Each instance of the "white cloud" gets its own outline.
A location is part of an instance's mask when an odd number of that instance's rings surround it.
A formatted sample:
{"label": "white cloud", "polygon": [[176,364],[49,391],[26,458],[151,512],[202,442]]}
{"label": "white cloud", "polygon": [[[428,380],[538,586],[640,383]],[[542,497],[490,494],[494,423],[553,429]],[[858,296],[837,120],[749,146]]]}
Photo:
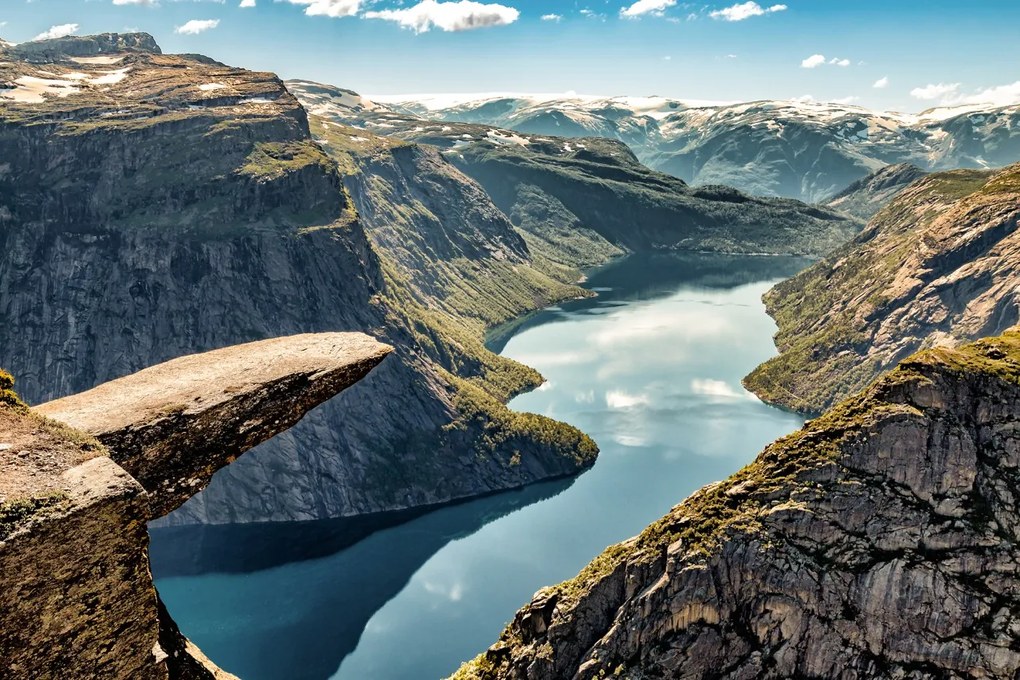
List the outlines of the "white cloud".
{"label": "white cloud", "polygon": [[990,104],[996,106],[1005,106],[1020,103],[1020,80],[1014,83],[990,88],[964,98],[965,103],[981,104]]}
{"label": "white cloud", "polygon": [[752,1],[742,3],[733,5],[724,9],[712,11],[709,15],[713,18],[729,21],[741,21],[754,17],[772,13],[784,11],[788,9],[787,5],[783,4],[778,4],[767,7],[763,7],[756,2]]}
{"label": "white cloud", "polygon": [[859,101],[860,98],[856,96],[848,96],[831,100],[831,103],[846,105]]}
{"label": "white cloud", "polygon": [[620,10],[620,14],[625,17],[637,17],[645,14],[652,13],[660,14],[666,9],[675,5],[678,0],[638,0],[631,5]]}
{"label": "white cloud", "polygon": [[239,7],[242,8],[252,8],[256,7],[256,0],[241,0]]}
{"label": "white cloud", "polygon": [[117,6],[126,5],[133,5],[154,6],[158,4],[157,0],[112,0],[112,4]]}
{"label": "white cloud", "polygon": [[808,94],[806,94],[801,96],[793,98],[791,101],[798,103],[811,103],[815,102],[815,96]]}
{"label": "white cloud", "polygon": [[802,68],[815,68],[826,63],[826,58],[820,54],[815,54],[803,60],[801,64]]}
{"label": "white cloud", "polygon": [[413,30],[417,33],[426,32],[435,27],[447,32],[468,30],[512,24],[519,18],[520,12],[515,8],[493,3],[481,3],[470,0],[461,0],[446,2],[440,2],[436,0],[422,0],[417,4],[405,9],[371,11],[364,14],[366,18],[394,21],[402,27]]}
{"label": "white cloud", "polygon": [[175,28],[175,33],[187,35],[195,35],[217,27],[220,22],[218,19],[213,19],[209,20],[191,20],[182,25]]}
{"label": "white cloud", "polygon": [[74,34],[79,30],[79,24],[75,23],[67,23],[69,24],[55,25],[53,26],[46,31],[36,36],[32,40],[44,40],[65,37]]}
{"label": "white cloud", "polygon": [[890,81],[888,77],[884,76],[878,80],[873,84],[873,88],[878,89],[884,89],[888,87]]}
{"label": "white cloud", "polygon": [[834,57],[828,60],[823,54],[815,54],[801,61],[801,67],[809,69],[824,65],[833,65],[841,67],[847,67],[851,64],[850,59]]}
{"label": "white cloud", "polygon": [[325,16],[335,18],[353,16],[357,14],[361,6],[361,0],[287,0],[292,4],[305,6],[306,8],[304,13],[309,16]]}
{"label": "white cloud", "polygon": [[910,94],[915,98],[923,100],[933,100],[941,98],[945,98],[958,93],[960,83],[938,83],[912,89]]}
{"label": "white cloud", "polygon": [[541,16],[541,21],[547,21],[558,22],[562,20],[562,15],[556,14],[546,14]]}
{"label": "white cloud", "polygon": [[649,396],[641,394],[631,394],[621,390],[611,390],[606,392],[605,397],[606,404],[609,408],[623,410],[628,410],[642,406],[646,406],[650,404],[650,400]]}
{"label": "white cloud", "polygon": [[731,398],[754,398],[743,390],[738,391],[723,381],[705,378],[696,378],[691,381],[690,385],[691,391],[695,394],[718,397]]}

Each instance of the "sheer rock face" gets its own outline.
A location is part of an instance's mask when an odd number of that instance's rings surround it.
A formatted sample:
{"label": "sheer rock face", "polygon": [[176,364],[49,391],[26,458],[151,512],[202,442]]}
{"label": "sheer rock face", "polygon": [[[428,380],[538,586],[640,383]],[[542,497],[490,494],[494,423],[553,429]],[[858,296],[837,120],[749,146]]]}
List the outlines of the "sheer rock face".
{"label": "sheer rock face", "polygon": [[[390,352],[388,347],[359,334],[323,334],[276,339],[178,359],[32,411],[25,406],[0,403],[0,677],[12,680],[44,678],[170,678],[174,680],[222,680],[230,678],[182,636],[157,599],[149,571],[147,521],[201,488],[211,473],[262,440],[290,427],[306,412],[357,381]],[[96,434],[101,441],[52,418],[63,418]]]}
{"label": "sheer rock face", "polygon": [[876,215],[862,234],[821,262],[773,288],[765,296],[766,307],[779,325],[776,342],[780,355],[762,364],[745,379],[745,385],[765,400],[805,412],[818,412],[858,390],[920,348],[953,345],[1000,333],[1020,321],[1020,166],[1014,165],[999,171],[957,171],[933,174],[913,183]]}
{"label": "sheer rock face", "polygon": [[149,491],[155,516],[165,515],[206,486],[213,473],[249,449],[294,425],[306,412],[366,376],[392,349],[361,334],[304,334],[262,341],[179,358],[104,384],[89,391],[40,405],[35,411],[96,437],[111,450],[114,459]]}
{"label": "sheer rock face", "polygon": [[[145,36],[91,36],[24,45],[34,55],[6,54],[0,61],[0,311],[0,364],[18,376],[21,395],[34,404],[79,392],[175,357],[287,334],[366,330],[399,348],[396,356],[350,390],[218,475],[209,488],[172,516],[185,523],[306,520],[408,508],[496,491],[581,469],[574,456],[552,451],[532,436],[523,465],[510,465],[511,449],[484,458],[472,450],[488,425],[481,418],[447,448],[432,445],[458,417],[455,390],[442,372],[472,366],[440,332],[398,319],[388,298],[399,297],[386,276],[335,165],[312,138],[305,111],[275,75],[230,67],[198,55],[162,55]],[[484,283],[494,262],[509,273],[527,255],[509,223],[490,202],[483,227],[439,255],[466,262]],[[397,216],[428,214],[437,203],[455,206],[468,198],[438,170],[430,187],[451,192],[413,206],[391,205]],[[577,293],[563,283],[553,292],[540,281],[500,314],[518,313]],[[440,258],[433,256],[417,267],[419,275]],[[451,284],[447,297],[469,298]],[[505,287],[491,285],[493,298],[504,297]],[[420,159],[405,159],[412,174]]]}
{"label": "sheer rock face", "polygon": [[1020,672],[1020,549],[1020,509],[1015,492],[1020,484],[1020,331],[957,349],[930,349],[914,356],[864,392],[767,448],[755,462],[729,479],[699,491],[637,537],[608,550],[573,580],[540,592],[516,617],[493,648],[460,670],[458,678],[784,678],[788,677],[1005,678]]}

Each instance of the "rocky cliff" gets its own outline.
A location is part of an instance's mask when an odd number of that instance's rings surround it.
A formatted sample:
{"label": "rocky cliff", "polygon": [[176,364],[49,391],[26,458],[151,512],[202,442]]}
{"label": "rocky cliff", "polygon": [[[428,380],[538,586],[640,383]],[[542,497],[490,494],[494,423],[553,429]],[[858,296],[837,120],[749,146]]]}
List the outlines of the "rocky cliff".
{"label": "rocky cliff", "polygon": [[913,164],[897,164],[885,167],[853,183],[826,203],[827,207],[843,212],[864,222],[868,221],[873,217],[905,188],[915,181],[928,174]]}
{"label": "rocky cliff", "polygon": [[[149,573],[147,521],[172,508],[207,484],[213,471],[298,421],[305,413],[361,379],[392,350],[364,335],[334,333],[280,338],[182,358],[31,410],[18,401],[9,374],[0,371],[0,531],[0,676],[14,680],[45,678],[166,678],[176,680],[227,680],[231,677],[211,664],[179,631],[159,602]],[[78,430],[52,417],[65,419],[84,429]]]}
{"label": "rocky cliff", "polygon": [[747,387],[767,400],[801,411],[817,412],[857,390],[919,348],[954,345],[1000,332],[1020,321],[1020,300],[1017,296],[1020,267],[1020,239],[1017,235],[1017,222],[1020,217],[1020,165],[997,171],[955,171],[931,175],[910,185],[873,219],[865,231],[844,247],[801,274],[776,286],[764,296],[767,308],[778,324],[776,343],[781,354],[759,367],[744,380]]}
{"label": "rocky cliff", "polygon": [[[480,347],[482,321],[433,321],[428,302],[437,298],[474,299],[476,289],[490,282],[488,263],[526,268],[527,251],[504,218],[494,214],[444,251],[425,251],[424,261],[461,258],[479,282],[445,281],[446,293],[431,291],[410,311],[393,303],[411,300],[403,273],[378,257],[335,163],[312,138],[305,111],[274,75],[229,67],[200,56],[162,55],[147,35],[71,38],[25,45],[7,53],[0,69],[4,106],[0,111],[0,300],[6,322],[0,330],[0,361],[20,376],[23,394],[32,404],[72,393],[189,352],[292,333],[368,329],[398,347],[397,356],[347,394],[329,403],[290,432],[252,453],[174,516],[179,521],[240,521],[305,519],[380,511],[442,502],[575,472],[594,460],[595,445],[576,430],[539,417],[510,413],[500,399],[541,380],[535,371],[464,348],[472,339]],[[575,288],[549,278],[532,281],[497,318],[577,294]],[[435,219],[418,224],[425,230],[443,225]],[[438,243],[451,233],[424,234]],[[414,204],[404,214],[428,212]]]}
{"label": "rocky cliff", "polygon": [[608,549],[574,579],[542,591],[518,613],[495,645],[461,669],[455,678],[792,678],[1011,678],[1020,673],[1017,527],[1020,522],[1015,489],[1020,480],[1020,331],[953,349],[932,349],[914,355],[862,393],[842,402],[800,431],[768,446],[754,462],[725,481],[703,488],[635,538]]}

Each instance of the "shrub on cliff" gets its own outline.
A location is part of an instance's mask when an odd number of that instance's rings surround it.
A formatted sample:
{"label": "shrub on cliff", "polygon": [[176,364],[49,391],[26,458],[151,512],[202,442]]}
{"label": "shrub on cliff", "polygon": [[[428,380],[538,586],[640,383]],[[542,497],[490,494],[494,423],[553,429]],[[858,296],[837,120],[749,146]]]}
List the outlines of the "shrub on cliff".
{"label": "shrub on cliff", "polygon": [[21,400],[13,389],[14,383],[14,378],[7,372],[0,368],[0,403],[20,408],[23,408],[25,405]]}

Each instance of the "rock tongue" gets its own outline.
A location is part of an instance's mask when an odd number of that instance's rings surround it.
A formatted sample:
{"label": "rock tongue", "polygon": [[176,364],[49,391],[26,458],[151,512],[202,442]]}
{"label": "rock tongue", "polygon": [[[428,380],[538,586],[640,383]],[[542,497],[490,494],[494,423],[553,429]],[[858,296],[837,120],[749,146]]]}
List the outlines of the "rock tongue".
{"label": "rock tongue", "polygon": [[365,376],[393,349],[358,333],[319,333],[278,338],[182,357],[104,384],[86,392],[43,404],[35,411],[95,436],[109,448],[112,458],[134,476],[151,495],[155,515],[168,513],[206,486],[213,472],[248,450],[293,425],[310,410]]}

